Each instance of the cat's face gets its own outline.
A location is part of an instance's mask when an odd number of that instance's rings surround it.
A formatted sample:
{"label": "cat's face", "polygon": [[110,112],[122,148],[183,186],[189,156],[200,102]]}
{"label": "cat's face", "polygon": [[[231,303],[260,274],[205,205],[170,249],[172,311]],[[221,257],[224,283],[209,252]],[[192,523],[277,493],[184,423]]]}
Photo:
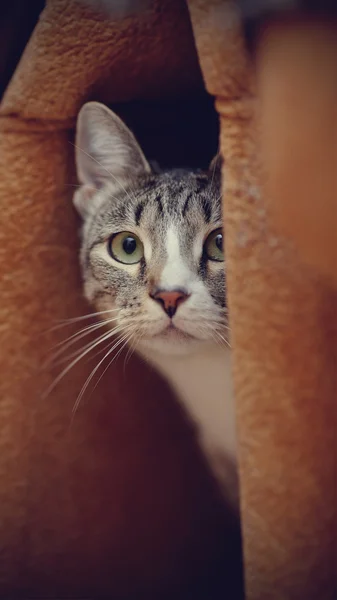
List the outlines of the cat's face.
{"label": "cat's face", "polygon": [[76,141],[78,177],[82,185],[76,193],[74,201],[84,220],[82,239],[81,260],[86,297],[119,335],[131,336],[131,343],[162,353],[185,353],[204,345],[219,341],[226,331],[225,285],[219,172],[211,168],[209,174],[179,170],[154,175],[131,132],[111,111],[97,103],[89,103],[82,108],[79,116]]}

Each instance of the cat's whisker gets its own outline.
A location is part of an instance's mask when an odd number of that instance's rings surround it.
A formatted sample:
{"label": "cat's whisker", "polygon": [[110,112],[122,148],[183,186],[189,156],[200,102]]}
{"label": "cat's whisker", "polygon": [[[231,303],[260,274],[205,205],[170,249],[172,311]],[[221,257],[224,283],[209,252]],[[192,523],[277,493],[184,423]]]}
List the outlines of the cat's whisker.
{"label": "cat's whisker", "polygon": [[212,328],[208,328],[207,332],[212,338],[216,345],[220,347],[220,349],[225,350],[226,348],[222,341],[218,340],[220,339],[216,337],[216,331]]}
{"label": "cat's whisker", "polygon": [[[99,350],[89,357],[88,358],[86,362],[87,363],[93,360],[103,353],[111,347],[111,343],[109,340],[108,344],[104,345],[104,347],[99,349]],[[124,326],[123,328],[121,325],[120,331],[126,331],[127,329],[128,328]],[[114,338],[116,334],[114,329]],[[130,329],[132,328],[131,326]]]}
{"label": "cat's whisker", "polygon": [[57,385],[72,368],[76,366],[80,360],[86,356],[87,354],[101,343],[107,339],[114,336],[114,330],[109,331],[96,341],[87,348],[68,365],[54,380],[52,384],[48,388],[42,395],[43,400],[47,398]]}
{"label": "cat's whisker", "polygon": [[[124,342],[122,349],[127,344],[130,334],[127,334],[117,340],[109,350],[105,353],[104,357],[100,360],[87,379],[80,392],[73,407],[72,412],[73,415],[72,418],[73,419],[77,411],[84,394],[90,383],[92,379],[100,367],[108,357],[118,346]],[[100,376],[93,389],[92,394],[102,378],[113,361],[118,357],[119,353],[116,354],[108,364],[105,368],[103,372]]]}
{"label": "cat's whisker", "polygon": [[212,318],[210,318],[209,323],[219,329],[223,329],[230,332],[231,330],[230,326],[225,322],[223,320],[219,320]]}
{"label": "cat's whisker", "polygon": [[214,336],[214,334],[213,336],[214,331],[213,327],[208,323],[204,323],[203,325],[199,325],[198,330],[202,335],[207,335],[207,336],[211,335],[212,339],[218,344],[218,342]]}
{"label": "cat's whisker", "polygon": [[[57,349],[45,362],[42,366],[42,368],[45,368],[52,364],[57,364],[66,360],[70,357],[64,357],[59,360],[57,360],[69,347],[75,344],[85,337],[107,325],[110,323],[115,322],[118,318],[114,318],[97,323],[91,325],[75,333],[71,336],[65,340],[60,342],[50,350]],[[75,351],[75,353],[69,356],[74,356],[79,351]],[[88,345],[89,346],[92,342],[91,340]]]}
{"label": "cat's whisker", "polygon": [[131,333],[131,334],[120,349],[119,350],[113,359],[113,360],[117,360],[120,355],[125,347],[129,343],[133,336],[133,333]]}
{"label": "cat's whisker", "polygon": [[124,360],[123,369],[123,373],[125,377],[126,372],[126,368],[128,363],[131,359],[132,356],[136,350],[136,348],[140,340],[142,339],[143,335],[139,334],[137,338],[136,333],[133,337],[133,342],[131,339],[131,343],[125,358]]}
{"label": "cat's whisker", "polygon": [[[111,365],[118,357],[125,347],[129,342],[132,337],[133,334],[130,334],[130,337],[126,336],[118,341],[121,343],[124,341],[124,342],[122,346],[119,350],[116,355],[113,356],[95,384],[93,389],[90,395],[91,396],[97,387],[99,383]],[[101,362],[102,364],[106,357],[112,352],[108,352],[104,357]],[[116,346],[114,346],[113,350],[114,350]]]}
{"label": "cat's whisker", "polygon": [[[212,193],[213,184],[216,170],[217,168],[217,164],[220,159],[220,155],[219,150],[220,152],[220,148],[218,145],[218,149],[216,154],[213,160],[214,160],[214,163],[212,175],[210,187],[210,191],[209,193],[212,200],[211,192]],[[221,199],[221,196],[220,197]]]}
{"label": "cat's whisker", "polygon": [[61,341],[54,345],[50,350],[53,350],[61,347],[65,348],[72,344],[71,343],[75,342],[91,332],[102,327],[108,321],[100,321],[86,326],[73,334],[64,340]]}
{"label": "cat's whisker", "polygon": [[221,349],[225,349],[225,347],[221,341],[216,337],[215,332],[211,331],[210,334],[216,345],[220,347]]}
{"label": "cat's whisker", "polygon": [[[105,332],[98,337],[76,350],[67,355],[60,358],[56,361],[54,361],[54,365],[62,364],[75,357],[85,350],[89,348],[95,344],[100,341],[104,341],[106,336],[107,332]],[[111,333],[112,337],[116,335],[124,329],[117,325],[114,329],[109,329],[109,333]]]}
{"label": "cat's whisker", "polygon": [[85,362],[86,364],[94,360],[95,359],[111,347],[111,343],[109,340],[109,342],[92,355],[88,356],[86,361]]}
{"label": "cat's whisker", "polygon": [[[202,324],[206,327],[206,331],[211,334],[212,337],[217,344],[222,347],[227,348],[231,348],[230,344],[226,338],[222,336],[217,327],[218,327],[218,323],[213,321],[214,322],[209,322]],[[223,327],[223,325],[220,326]]]}
{"label": "cat's whisker", "polygon": [[[103,312],[101,313],[95,313],[81,317],[72,318],[58,323],[44,333],[50,333],[57,330],[61,329],[64,327],[74,325],[83,321],[88,320],[92,317],[96,320],[90,324],[90,322],[85,325],[85,327],[95,326],[98,322],[101,323],[107,322],[109,319],[105,317],[102,319],[97,319],[100,315],[104,315],[107,313]],[[117,313],[118,309],[117,308],[115,312]],[[108,313],[113,312],[111,311],[107,311]],[[83,331],[82,328],[79,333]],[[111,316],[117,316],[112,314]]]}
{"label": "cat's whisker", "polygon": [[124,359],[123,368],[123,373],[125,377],[125,371],[128,358],[128,357],[132,355],[132,343],[129,347],[128,351]]}
{"label": "cat's whisker", "polygon": [[231,349],[231,346],[228,340],[221,335],[216,329],[215,332],[215,333],[218,337],[223,343],[226,346],[230,349]]}
{"label": "cat's whisker", "polygon": [[68,325],[84,320],[91,318],[97,317],[110,313],[114,313],[120,310],[119,308],[115,308],[106,310],[103,311],[93,312],[73,318],[61,320],[54,326],[50,329],[48,330],[49,332],[62,327],[66,325]]}

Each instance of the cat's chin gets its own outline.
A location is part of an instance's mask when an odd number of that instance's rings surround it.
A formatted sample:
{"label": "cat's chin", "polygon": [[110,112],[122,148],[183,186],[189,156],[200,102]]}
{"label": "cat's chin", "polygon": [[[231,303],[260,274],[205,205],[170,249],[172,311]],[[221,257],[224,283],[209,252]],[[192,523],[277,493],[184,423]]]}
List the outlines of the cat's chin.
{"label": "cat's chin", "polygon": [[197,351],[205,345],[205,342],[177,328],[169,327],[155,335],[143,338],[139,345],[141,351],[144,350],[146,354],[154,352],[166,355],[185,355]]}

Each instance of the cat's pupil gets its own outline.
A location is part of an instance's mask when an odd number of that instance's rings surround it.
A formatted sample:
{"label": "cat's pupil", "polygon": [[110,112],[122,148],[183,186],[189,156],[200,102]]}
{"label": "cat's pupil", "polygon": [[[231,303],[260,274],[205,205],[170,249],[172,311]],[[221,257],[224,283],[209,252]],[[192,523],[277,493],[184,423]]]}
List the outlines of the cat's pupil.
{"label": "cat's pupil", "polygon": [[123,240],[123,244],[122,244],[124,252],[129,255],[133,254],[135,251],[137,247],[137,243],[134,237],[127,237]]}
{"label": "cat's pupil", "polygon": [[215,243],[218,249],[222,252],[223,250],[223,238],[222,234],[218,234],[215,239]]}

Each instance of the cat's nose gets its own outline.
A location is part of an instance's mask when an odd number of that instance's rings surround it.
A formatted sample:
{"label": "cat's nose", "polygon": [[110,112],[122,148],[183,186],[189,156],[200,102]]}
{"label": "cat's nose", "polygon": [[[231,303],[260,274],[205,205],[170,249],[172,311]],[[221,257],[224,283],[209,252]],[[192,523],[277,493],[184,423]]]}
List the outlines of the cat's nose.
{"label": "cat's nose", "polygon": [[169,317],[172,318],[176,312],[179,305],[187,299],[189,295],[184,289],[179,289],[167,290],[160,289],[149,295],[160,304]]}

